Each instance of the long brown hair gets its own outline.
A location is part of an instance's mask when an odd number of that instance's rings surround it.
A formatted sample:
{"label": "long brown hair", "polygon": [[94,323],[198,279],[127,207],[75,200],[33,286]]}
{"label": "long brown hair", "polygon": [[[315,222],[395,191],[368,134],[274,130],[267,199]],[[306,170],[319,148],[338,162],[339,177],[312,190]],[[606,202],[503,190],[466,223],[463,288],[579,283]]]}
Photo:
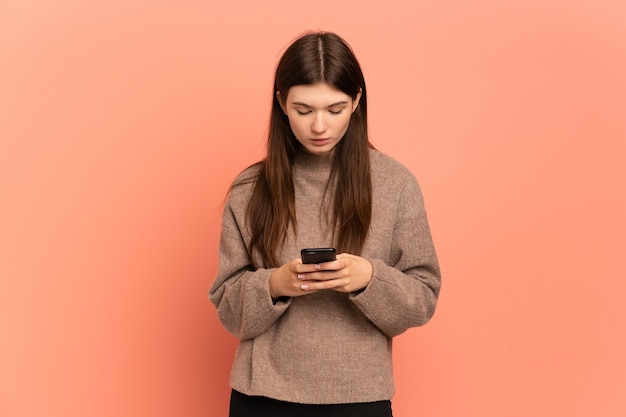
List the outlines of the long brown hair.
{"label": "long brown hair", "polygon": [[265,267],[278,267],[277,254],[291,226],[297,235],[297,228],[292,167],[296,154],[301,148],[290,127],[288,119],[281,108],[277,92],[283,98],[287,97],[290,88],[297,85],[307,85],[322,82],[334,87],[355,99],[361,91],[359,104],[351,116],[349,126],[343,138],[336,146],[333,152],[331,173],[328,185],[334,186],[334,197],[330,217],[330,222],[336,247],[339,253],[346,252],[360,254],[370,226],[372,191],[370,171],[369,149],[374,147],[369,143],[367,128],[367,96],[364,78],[358,62],[349,45],[337,34],[320,32],[307,34],[299,38],[286,49],[276,68],[266,158],[256,164],[259,168],[254,187],[247,209],[247,223],[251,233],[251,240],[248,246],[249,259],[254,266],[253,252],[258,250]]}

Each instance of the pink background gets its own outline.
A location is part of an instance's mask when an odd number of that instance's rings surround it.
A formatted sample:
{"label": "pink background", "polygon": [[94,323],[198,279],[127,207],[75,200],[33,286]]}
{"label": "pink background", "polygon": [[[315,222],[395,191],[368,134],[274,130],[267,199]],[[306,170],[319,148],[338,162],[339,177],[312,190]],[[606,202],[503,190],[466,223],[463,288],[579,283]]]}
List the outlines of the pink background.
{"label": "pink background", "polygon": [[430,323],[395,339],[397,395],[394,399],[395,416],[481,417],[520,416],[621,417],[626,415],[626,276],[623,265],[626,251],[626,3],[621,0],[534,0],[523,2],[445,0],[440,2],[392,1],[158,1],[0,0],[0,417],[225,416],[228,402],[228,372],[237,341],[222,329],[206,296],[215,274],[222,202],[232,177],[263,154],[274,66],[282,50],[295,36],[308,29],[334,30],[349,40],[361,62],[368,84],[373,144],[410,167],[422,184],[444,281],[438,312]]}

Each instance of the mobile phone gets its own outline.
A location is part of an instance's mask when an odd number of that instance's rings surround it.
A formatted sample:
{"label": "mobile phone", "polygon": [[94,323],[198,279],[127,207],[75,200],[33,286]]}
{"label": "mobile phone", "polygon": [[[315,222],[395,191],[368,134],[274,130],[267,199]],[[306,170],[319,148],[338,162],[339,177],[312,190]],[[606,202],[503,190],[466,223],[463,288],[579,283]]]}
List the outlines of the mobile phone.
{"label": "mobile phone", "polygon": [[301,250],[301,256],[303,264],[317,264],[336,260],[336,252],[335,248],[306,248]]}

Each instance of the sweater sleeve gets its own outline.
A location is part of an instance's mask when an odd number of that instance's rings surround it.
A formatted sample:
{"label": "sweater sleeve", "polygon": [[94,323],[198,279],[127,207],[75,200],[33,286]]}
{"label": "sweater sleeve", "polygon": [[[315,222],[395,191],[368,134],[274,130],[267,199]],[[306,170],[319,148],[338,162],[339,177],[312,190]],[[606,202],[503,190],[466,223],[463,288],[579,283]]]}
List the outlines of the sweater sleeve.
{"label": "sweater sleeve", "polygon": [[219,267],[217,276],[209,292],[209,297],[212,303],[216,306],[219,319],[227,330],[240,339],[247,339],[256,337],[264,332],[280,317],[290,304],[290,299],[282,299],[275,303],[271,298],[269,290],[269,277],[274,269],[258,269],[254,270],[249,261],[242,231],[236,219],[231,200],[225,208],[223,216],[219,252]]}
{"label": "sweater sleeve", "polygon": [[391,337],[401,334],[409,328],[423,325],[428,322],[434,313],[441,284],[440,270],[428,223],[422,195],[417,181],[412,176],[405,186],[398,203],[390,251],[390,259],[389,264],[381,259],[370,259],[373,266],[373,278],[364,291],[351,296],[352,301],[363,313],[372,322],[384,333]]}

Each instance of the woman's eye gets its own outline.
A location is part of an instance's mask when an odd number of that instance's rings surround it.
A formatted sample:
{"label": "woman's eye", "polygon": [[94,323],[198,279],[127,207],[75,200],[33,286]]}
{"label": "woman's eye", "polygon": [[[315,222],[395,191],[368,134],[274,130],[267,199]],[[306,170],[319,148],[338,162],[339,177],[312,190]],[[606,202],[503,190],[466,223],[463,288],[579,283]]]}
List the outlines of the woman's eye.
{"label": "woman's eye", "polygon": [[311,113],[311,111],[306,111],[296,110],[296,112],[300,115],[305,115]]}
{"label": "woman's eye", "polygon": [[343,109],[339,109],[341,110],[329,110],[330,113],[334,115],[337,115],[342,113]]}

